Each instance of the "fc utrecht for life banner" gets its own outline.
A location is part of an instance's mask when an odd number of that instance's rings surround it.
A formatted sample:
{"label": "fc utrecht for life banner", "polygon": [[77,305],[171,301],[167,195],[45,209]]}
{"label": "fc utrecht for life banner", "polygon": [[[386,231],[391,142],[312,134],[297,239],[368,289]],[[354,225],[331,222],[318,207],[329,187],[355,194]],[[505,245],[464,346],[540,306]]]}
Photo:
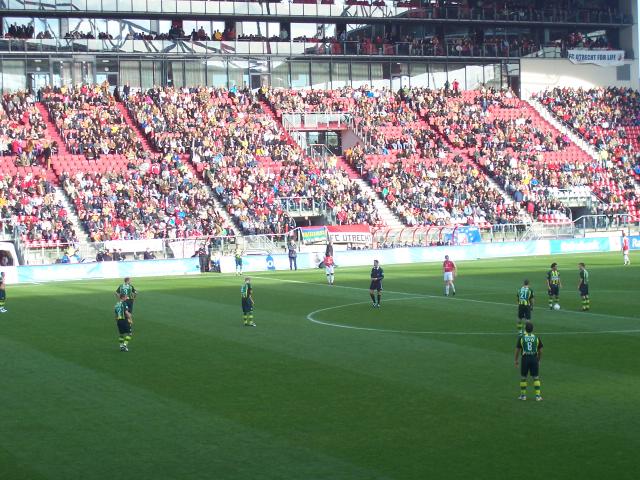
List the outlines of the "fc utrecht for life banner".
{"label": "fc utrecht for life banner", "polygon": [[333,243],[338,244],[362,244],[371,245],[373,238],[368,225],[333,225],[331,226],[327,226],[328,233]]}
{"label": "fc utrecht for life banner", "polygon": [[601,66],[619,66],[624,64],[625,56],[625,50],[595,50],[571,49],[568,52],[568,59],[575,64],[595,64]]}

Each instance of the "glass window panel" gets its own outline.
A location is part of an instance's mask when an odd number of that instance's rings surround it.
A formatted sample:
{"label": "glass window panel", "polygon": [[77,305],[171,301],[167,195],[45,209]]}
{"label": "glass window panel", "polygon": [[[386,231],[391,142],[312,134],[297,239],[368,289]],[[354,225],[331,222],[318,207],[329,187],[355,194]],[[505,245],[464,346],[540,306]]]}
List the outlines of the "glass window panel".
{"label": "glass window panel", "polygon": [[367,63],[352,63],[351,67],[352,85],[355,89],[364,85],[370,85],[369,64]]}
{"label": "glass window panel", "polygon": [[371,86],[377,89],[386,88],[390,88],[390,71],[389,64],[385,62],[386,63],[371,63]]}
{"label": "glass window panel", "polygon": [[202,86],[206,85],[206,76],[205,63],[200,61],[186,61],[185,64],[185,86],[189,87]]}
{"label": "glass window panel", "polygon": [[168,81],[172,86],[177,87],[183,87],[185,84],[184,80],[183,63],[182,61],[169,61],[168,64]]}
{"label": "glass window panel", "polygon": [[[485,67],[482,65],[468,65],[465,67],[466,83],[466,90],[472,90],[480,88],[484,81],[484,75]],[[460,80],[461,84],[462,86],[462,81]]]}
{"label": "glass window panel", "polygon": [[273,87],[286,88],[290,88],[289,69],[289,63],[285,61],[273,61],[272,64],[271,81]]}
{"label": "glass window panel", "polygon": [[7,92],[24,89],[26,88],[26,74],[25,69],[26,65],[24,60],[12,60],[4,59],[2,62],[2,86],[3,92]]}
{"label": "glass window panel", "polygon": [[410,65],[410,82],[412,87],[428,88],[429,86],[428,65],[424,63],[415,63]]}
{"label": "glass window panel", "polygon": [[332,65],[332,88],[339,88],[350,85],[349,72],[349,64],[345,62],[333,62]]}
{"label": "glass window panel", "polygon": [[241,88],[245,85],[249,85],[249,65],[247,61],[243,60],[231,60],[228,65],[229,87],[234,87]]}
{"label": "glass window panel", "polygon": [[311,72],[312,88],[317,89],[330,89],[330,64],[327,62],[311,62]]}
{"label": "glass window panel", "polygon": [[453,85],[454,80],[458,81],[460,90],[465,88],[465,66],[460,64],[448,64],[448,78],[450,85]]}
{"label": "glass window panel", "polygon": [[291,84],[292,88],[306,88],[310,86],[309,69],[309,62],[291,62]]}
{"label": "glass window panel", "polygon": [[443,88],[447,80],[446,65],[442,64],[430,64],[429,67],[430,84],[432,89],[439,89]]}
{"label": "glass window panel", "polygon": [[220,60],[208,60],[207,63],[208,86],[221,87],[226,88],[228,83],[227,74],[227,62]]}
{"label": "glass window panel", "polygon": [[146,89],[150,89],[155,85],[154,78],[154,62],[150,61],[141,61],[141,88]]}
{"label": "glass window panel", "polygon": [[138,61],[121,60],[120,62],[119,79],[119,83],[122,85],[127,84],[131,87],[135,88],[139,88],[141,85],[139,65]]}

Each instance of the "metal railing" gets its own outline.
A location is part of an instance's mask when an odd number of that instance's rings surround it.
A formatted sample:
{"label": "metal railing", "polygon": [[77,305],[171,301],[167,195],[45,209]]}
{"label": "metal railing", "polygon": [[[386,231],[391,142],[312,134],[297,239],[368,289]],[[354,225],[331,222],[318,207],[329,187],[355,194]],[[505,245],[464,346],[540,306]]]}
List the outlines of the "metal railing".
{"label": "metal railing", "polygon": [[321,130],[335,128],[339,129],[348,127],[352,124],[351,119],[352,114],[343,112],[291,112],[282,114],[282,120],[283,124],[288,131],[303,129],[317,129]]}
{"label": "metal railing", "polygon": [[280,40],[276,38],[260,40],[228,40],[222,41],[210,40],[196,41],[188,38],[180,39],[149,40],[139,39],[82,39],[64,38],[42,39],[19,39],[5,38],[0,40],[0,51],[22,53],[91,53],[177,55],[218,55],[303,56],[307,55],[336,56],[388,57],[406,56],[411,57],[459,58],[520,58],[524,57],[545,58],[563,58],[567,56],[567,50],[557,46],[548,46],[514,47],[497,43],[466,47],[455,42],[438,45],[404,42],[378,44],[353,40],[341,41],[327,39],[311,40]]}
{"label": "metal railing", "polygon": [[640,227],[640,218],[627,214],[598,214],[594,215],[585,215],[574,220],[575,232],[577,236],[584,236],[590,232],[603,232],[619,230],[626,230],[628,234],[632,227],[636,228]]}
{"label": "metal railing", "polygon": [[441,7],[424,0],[407,0],[403,1],[381,0],[315,0],[295,0],[291,1],[267,0],[260,2],[238,1],[166,0],[0,0],[0,9],[30,13],[55,12],[80,14],[84,12],[93,16],[100,13],[137,13],[229,16],[233,15],[270,16],[278,17],[287,16],[305,16],[369,18],[386,18],[397,17],[409,20],[427,19],[461,21],[494,21],[510,23],[536,22],[559,23],[633,24],[632,16],[613,9],[606,11],[595,9],[578,9],[566,10],[561,8],[533,9],[505,8],[497,5],[487,7],[471,8],[460,6]]}
{"label": "metal railing", "polygon": [[322,198],[302,197],[281,197],[277,199],[281,208],[291,216],[295,216],[302,217],[300,216],[319,215],[324,214],[327,208],[327,204],[326,199]]}

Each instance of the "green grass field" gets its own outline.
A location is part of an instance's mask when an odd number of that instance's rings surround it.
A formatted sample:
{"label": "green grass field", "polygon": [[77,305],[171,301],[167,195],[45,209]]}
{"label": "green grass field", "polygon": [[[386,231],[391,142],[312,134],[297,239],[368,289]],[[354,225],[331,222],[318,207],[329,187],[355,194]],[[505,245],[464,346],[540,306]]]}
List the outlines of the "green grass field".
{"label": "green grass field", "polygon": [[[458,296],[444,298],[439,264],[387,265],[382,309],[372,309],[367,293],[369,268],[336,268],[336,287],[325,286],[324,270],[254,274],[257,328],[242,327],[239,292],[242,279],[227,275],[132,279],[140,293],[135,308],[135,334],[128,353],[119,353],[113,311],[117,280],[7,286],[9,313],[1,314],[0,479],[398,479],[607,478],[616,479],[637,478],[637,452],[640,445],[640,360],[640,303],[637,266],[621,267],[621,254],[556,256],[564,285],[560,311],[548,311],[544,279],[551,257],[459,262]],[[533,320],[546,348],[541,366],[543,402],[517,400],[519,375],[512,362],[515,343],[515,294],[525,276],[531,280],[538,298]],[[579,312],[576,262],[585,260],[591,276],[592,313]]]}

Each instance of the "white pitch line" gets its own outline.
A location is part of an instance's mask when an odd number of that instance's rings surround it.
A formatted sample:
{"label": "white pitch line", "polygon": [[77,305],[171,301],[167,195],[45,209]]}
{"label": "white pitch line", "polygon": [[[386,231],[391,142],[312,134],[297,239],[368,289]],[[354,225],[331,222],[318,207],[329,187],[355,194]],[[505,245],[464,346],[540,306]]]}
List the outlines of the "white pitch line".
{"label": "white pitch line", "polygon": [[[318,309],[308,314],[306,319],[313,323],[325,326],[354,330],[379,332],[384,333],[419,334],[425,334],[443,336],[514,336],[514,332],[453,332],[431,331],[398,330],[394,329],[385,329],[366,327],[360,327],[329,322],[325,322],[315,319],[313,315],[326,311],[334,310],[359,305],[368,304],[371,302],[357,302]],[[640,329],[632,330],[589,331],[550,332],[543,332],[542,335],[558,335],[609,334],[640,333]],[[425,299],[425,296],[414,296],[411,297],[388,299],[384,302],[402,301],[414,299]]]}
{"label": "white pitch line", "polygon": [[[448,297],[437,295],[421,294],[415,293],[384,290],[384,293],[410,296],[418,298],[425,298],[449,301],[454,301],[475,303],[491,305],[507,306],[513,308],[517,306],[516,304],[489,301],[458,297]],[[554,311],[554,314],[572,314],[582,316],[613,318],[640,321],[640,317],[634,317],[606,314],[594,312],[587,312],[568,310],[561,310],[559,311]],[[252,276],[270,280],[288,283],[294,283],[307,285],[324,286],[329,286],[325,283],[309,282],[297,280],[283,279],[266,275],[254,275]],[[339,285],[334,285],[330,288],[339,288],[363,291],[369,291],[365,288]]]}

